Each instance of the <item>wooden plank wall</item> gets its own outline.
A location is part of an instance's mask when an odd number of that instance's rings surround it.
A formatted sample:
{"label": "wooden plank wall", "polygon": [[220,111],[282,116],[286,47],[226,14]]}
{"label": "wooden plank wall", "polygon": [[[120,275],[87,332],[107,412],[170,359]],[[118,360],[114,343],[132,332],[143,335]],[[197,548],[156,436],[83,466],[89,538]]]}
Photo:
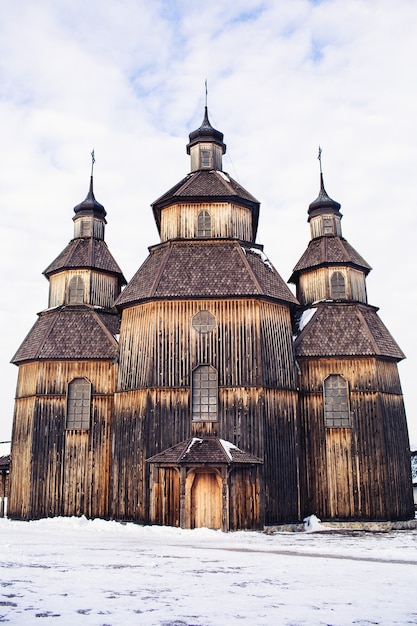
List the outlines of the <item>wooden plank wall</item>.
{"label": "wooden plank wall", "polygon": [[[53,362],[49,361],[20,365],[15,406],[15,415],[12,442],[12,490],[9,511],[11,517],[34,519],[47,516],[64,515],[82,515],[105,518],[109,516],[109,504],[108,500],[111,460],[111,431],[114,408],[113,395],[116,367],[107,362]],[[77,377],[86,377],[92,384],[92,402],[90,428],[86,430],[66,430],[66,387],[68,382]]]}
{"label": "wooden plank wall", "polygon": [[316,269],[312,271],[303,273],[300,277],[297,287],[297,298],[302,305],[321,300],[332,299],[330,283],[331,274],[335,271],[341,271],[345,277],[346,281],[346,297],[350,300],[362,302],[367,302],[367,298],[365,276],[363,272],[347,267],[333,266],[335,267]]}
{"label": "wooden plank wall", "polygon": [[211,217],[212,237],[231,238],[238,238],[245,241],[252,241],[252,214],[250,209],[229,203],[218,203],[214,202],[206,203],[198,203],[176,204],[163,209],[161,217],[161,242],[178,238],[197,238],[197,216],[202,211],[208,211]]}
{"label": "wooden plank wall", "polygon": [[[115,407],[113,484],[112,502],[115,518],[145,521],[149,516],[146,486],[148,479],[145,459],[185,439],[191,435],[190,392],[192,369],[202,363],[213,365],[219,371],[219,417],[215,433],[245,450],[265,459],[268,500],[266,507],[268,520],[297,519],[299,511],[298,490],[298,472],[296,456],[296,422],[297,402],[296,379],[292,354],[291,325],[289,311],[285,306],[253,300],[205,300],[156,302],[129,308],[123,312],[121,332],[121,353]],[[194,314],[205,309],[211,311],[217,319],[217,328],[209,334],[200,334],[192,328],[191,321]],[[206,425],[202,423],[200,432],[197,424],[193,424],[193,434],[206,433]]]}
{"label": "wooden plank wall", "polygon": [[[406,418],[396,363],[373,358],[357,359],[300,359],[301,374],[300,379],[300,433],[302,501],[302,515],[316,514],[323,519],[366,519],[383,520],[408,519],[413,516],[412,494]],[[350,393],[351,428],[324,428],[323,380],[332,373],[340,374],[348,381]]]}
{"label": "wooden plank wall", "polygon": [[67,291],[70,280],[75,276],[81,276],[84,283],[84,303],[105,307],[113,307],[115,300],[120,293],[120,289],[117,277],[103,272],[88,270],[66,270],[50,276],[49,305],[50,308],[61,305],[67,302]]}

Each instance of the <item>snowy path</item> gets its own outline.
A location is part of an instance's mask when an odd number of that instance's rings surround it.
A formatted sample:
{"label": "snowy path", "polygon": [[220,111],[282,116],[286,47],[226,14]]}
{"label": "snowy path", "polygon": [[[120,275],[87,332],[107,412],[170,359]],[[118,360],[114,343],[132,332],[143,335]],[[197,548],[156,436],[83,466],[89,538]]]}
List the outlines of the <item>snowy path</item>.
{"label": "snowy path", "polygon": [[272,536],[259,533],[223,533],[202,529],[191,531],[170,528],[146,527],[80,519],[54,519],[28,523],[0,520],[0,622],[23,624],[45,623],[96,626],[135,624],[147,626],[231,626],[246,624],[256,626],[371,625],[417,624],[417,531],[347,536],[327,533],[280,533]]}

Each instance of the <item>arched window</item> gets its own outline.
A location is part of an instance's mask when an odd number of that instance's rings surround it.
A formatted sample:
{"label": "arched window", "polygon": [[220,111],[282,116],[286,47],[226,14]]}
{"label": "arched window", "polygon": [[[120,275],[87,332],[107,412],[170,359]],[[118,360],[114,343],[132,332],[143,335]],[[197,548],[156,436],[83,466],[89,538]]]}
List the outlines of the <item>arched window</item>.
{"label": "arched window", "polygon": [[67,404],[66,427],[68,429],[88,429],[90,425],[91,399],[91,384],[86,378],[76,378],[69,383],[67,389]]}
{"label": "arched window", "polygon": [[218,417],[218,375],[216,369],[207,365],[201,365],[194,370],[192,376],[192,417],[193,421],[216,421]]}
{"label": "arched window", "polygon": [[68,287],[68,304],[79,304],[83,303],[84,299],[84,282],[81,276],[74,276],[70,281]]}
{"label": "arched window", "polygon": [[349,407],[349,395],[347,382],[341,375],[332,374],[325,379],[324,384],[324,403],[325,425],[329,428],[335,428],[339,427],[346,428],[351,426]]}
{"label": "arched window", "polygon": [[197,237],[211,237],[211,218],[210,214],[206,211],[202,211],[198,213],[197,222]]}
{"label": "arched window", "polygon": [[335,300],[346,299],[346,289],[345,278],[342,272],[338,271],[334,271],[331,276],[331,298]]}

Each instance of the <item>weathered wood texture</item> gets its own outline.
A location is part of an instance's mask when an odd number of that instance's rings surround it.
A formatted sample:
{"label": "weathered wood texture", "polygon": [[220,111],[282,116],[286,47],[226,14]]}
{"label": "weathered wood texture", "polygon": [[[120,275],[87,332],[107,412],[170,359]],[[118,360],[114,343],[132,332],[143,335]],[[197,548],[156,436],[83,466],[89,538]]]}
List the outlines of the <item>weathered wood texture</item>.
{"label": "weathered wood texture", "polygon": [[[170,467],[152,467],[150,479],[150,523],[180,526],[182,517],[184,528],[206,527],[220,529],[238,530],[244,528],[262,528],[262,504],[261,483],[258,466],[234,468],[228,471],[224,468],[182,468],[182,470]],[[181,480],[181,471],[185,472]]]}
{"label": "weathered wood texture", "polygon": [[350,267],[332,266],[334,267],[325,267],[306,272],[300,275],[297,285],[297,298],[302,306],[307,305],[317,301],[333,299],[331,287],[331,276],[336,271],[341,272],[345,278],[346,294],[345,298],[349,300],[367,303],[367,297],[365,277],[363,271],[356,270]]}
{"label": "weathered wood texture", "polygon": [[[413,516],[412,490],[407,427],[404,406],[396,363],[373,358],[354,359],[300,359],[301,374],[300,379],[300,442],[301,484],[305,486],[302,491],[303,515],[316,514],[322,519],[353,519],[384,520],[407,519]],[[326,428],[324,420],[323,391],[323,380],[331,374],[340,374],[348,381],[350,393],[350,406],[351,428]]]}
{"label": "weathered wood texture", "polygon": [[67,270],[54,274],[50,276],[49,304],[49,308],[65,304],[68,300],[68,285],[73,277],[78,276],[82,278],[84,285],[84,294],[83,303],[90,304],[109,308],[113,307],[115,300],[120,293],[120,289],[118,277],[114,275],[101,272],[81,269],[79,270]]}
{"label": "weathered wood texture", "polygon": [[211,236],[219,238],[237,238],[246,241],[252,241],[252,213],[250,209],[230,203],[211,202],[209,203],[200,202],[196,203],[184,203],[172,205],[162,210],[161,219],[161,242],[178,238],[198,238],[197,220],[198,214],[203,211],[209,211],[211,218]]}
{"label": "weathered wood texture", "polygon": [[[199,364],[209,364],[216,368],[219,374],[219,386],[271,386],[283,389],[295,389],[295,372],[291,339],[291,322],[288,308],[281,305],[247,299],[238,300],[162,301],[131,307],[123,311],[120,339],[120,361],[118,391],[150,387],[182,387],[190,385],[192,370]],[[209,310],[216,318],[218,326],[210,333],[199,333],[192,328],[192,318],[199,310]]]}
{"label": "weathered wood texture", "polygon": [[[285,306],[254,300],[175,301],[156,302],[129,308],[123,312],[121,331],[121,356],[115,406],[113,481],[112,504],[115,518],[147,521],[149,513],[147,497],[148,470],[145,459],[191,436],[207,433],[207,423],[192,424],[190,400],[191,373],[201,363],[212,365],[218,372],[219,397],[218,420],[211,425],[211,431],[242,449],[264,459],[266,488],[265,520],[298,520],[299,512],[296,451],[296,420],[297,400],[296,381],[292,353],[290,312]],[[192,317],[200,310],[208,310],[216,316],[217,326],[211,333],[201,334],[192,329]],[[258,524],[259,514],[253,514],[254,524]]]}
{"label": "weathered wood texture", "polygon": [[[109,516],[109,504],[108,500],[111,458],[111,431],[114,408],[113,401],[115,366],[107,362],[53,362],[23,363],[19,369],[12,440],[12,462],[11,495],[9,505],[9,517],[28,519],[60,515],[82,515],[105,518]],[[92,384],[90,429],[86,430],[66,430],[66,384],[76,377],[86,377]]]}

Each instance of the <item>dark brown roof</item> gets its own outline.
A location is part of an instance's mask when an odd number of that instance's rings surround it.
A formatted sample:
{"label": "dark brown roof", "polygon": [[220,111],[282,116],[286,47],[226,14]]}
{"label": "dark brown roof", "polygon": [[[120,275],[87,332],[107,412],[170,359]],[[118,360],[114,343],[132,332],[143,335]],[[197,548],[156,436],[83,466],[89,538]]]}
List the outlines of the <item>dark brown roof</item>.
{"label": "dark brown roof", "polygon": [[375,308],[363,304],[321,303],[317,305],[317,310],[295,341],[295,351],[296,357],[307,357],[380,356],[400,360],[406,357],[405,356],[378,316]]}
{"label": "dark brown roof", "polygon": [[10,467],[10,455],[6,455],[4,456],[0,456],[0,469],[4,470],[8,470]]}
{"label": "dark brown roof", "polygon": [[337,264],[347,264],[356,266],[363,270],[368,274],[371,269],[370,265],[356,251],[343,237],[323,236],[310,241],[308,247],[296,265],[289,282],[295,282],[297,274],[303,271],[322,266]]}
{"label": "dark brown roof", "polygon": [[106,244],[103,240],[91,238],[78,238],[72,240],[58,257],[43,272],[47,277],[56,272],[72,268],[91,268],[118,275],[122,284],[127,284],[121,270],[111,254]]}
{"label": "dark brown roof", "polygon": [[190,148],[197,143],[209,141],[218,144],[222,149],[223,155],[226,151],[226,146],[223,141],[223,133],[213,128],[209,120],[208,115],[208,110],[206,105],[203,121],[201,125],[197,130],[193,131],[189,134],[189,143],[187,146],[187,153],[190,154]]}
{"label": "dark brown roof", "polygon": [[93,188],[93,175],[90,178],[90,185],[88,193],[84,201],[74,207],[74,211],[76,215],[91,215],[103,220],[105,223],[106,210],[105,212],[104,206],[99,203],[96,199],[94,195]]}
{"label": "dark brown roof", "polygon": [[79,305],[81,306],[67,306],[42,312],[36,322],[12,359],[12,363],[18,364],[25,361],[38,360],[73,359],[114,359],[118,353],[118,343],[115,337],[119,332],[119,322],[118,315],[91,307]]}
{"label": "dark brown roof", "polygon": [[341,216],[340,211],[341,205],[336,201],[330,198],[324,186],[324,180],[323,175],[324,174],[320,173],[320,189],[318,197],[310,204],[308,212],[309,216],[309,221],[312,216],[317,215],[321,213],[327,213],[330,211],[335,214]]}
{"label": "dark brown roof", "polygon": [[194,437],[182,442],[155,455],[148,459],[149,463],[173,465],[202,465],[225,464],[229,465],[238,463],[241,464],[259,464],[263,463],[262,459],[251,454],[241,450],[232,444],[216,437],[208,437],[202,438]]}
{"label": "dark brown roof", "polygon": [[199,170],[189,174],[158,199],[152,205],[158,229],[160,232],[160,217],[162,208],[171,204],[181,202],[203,202],[207,200],[219,202],[230,202],[250,208],[253,214],[253,240],[255,240],[257,230],[259,215],[259,201],[234,180],[229,175],[218,170]]}
{"label": "dark brown roof", "polygon": [[293,304],[297,302],[293,294],[259,248],[241,245],[238,241],[222,240],[180,240],[162,244],[151,249],[149,256],[116,301],[116,306],[125,306],[143,300],[152,298],[163,299],[170,298],[266,296]]}

